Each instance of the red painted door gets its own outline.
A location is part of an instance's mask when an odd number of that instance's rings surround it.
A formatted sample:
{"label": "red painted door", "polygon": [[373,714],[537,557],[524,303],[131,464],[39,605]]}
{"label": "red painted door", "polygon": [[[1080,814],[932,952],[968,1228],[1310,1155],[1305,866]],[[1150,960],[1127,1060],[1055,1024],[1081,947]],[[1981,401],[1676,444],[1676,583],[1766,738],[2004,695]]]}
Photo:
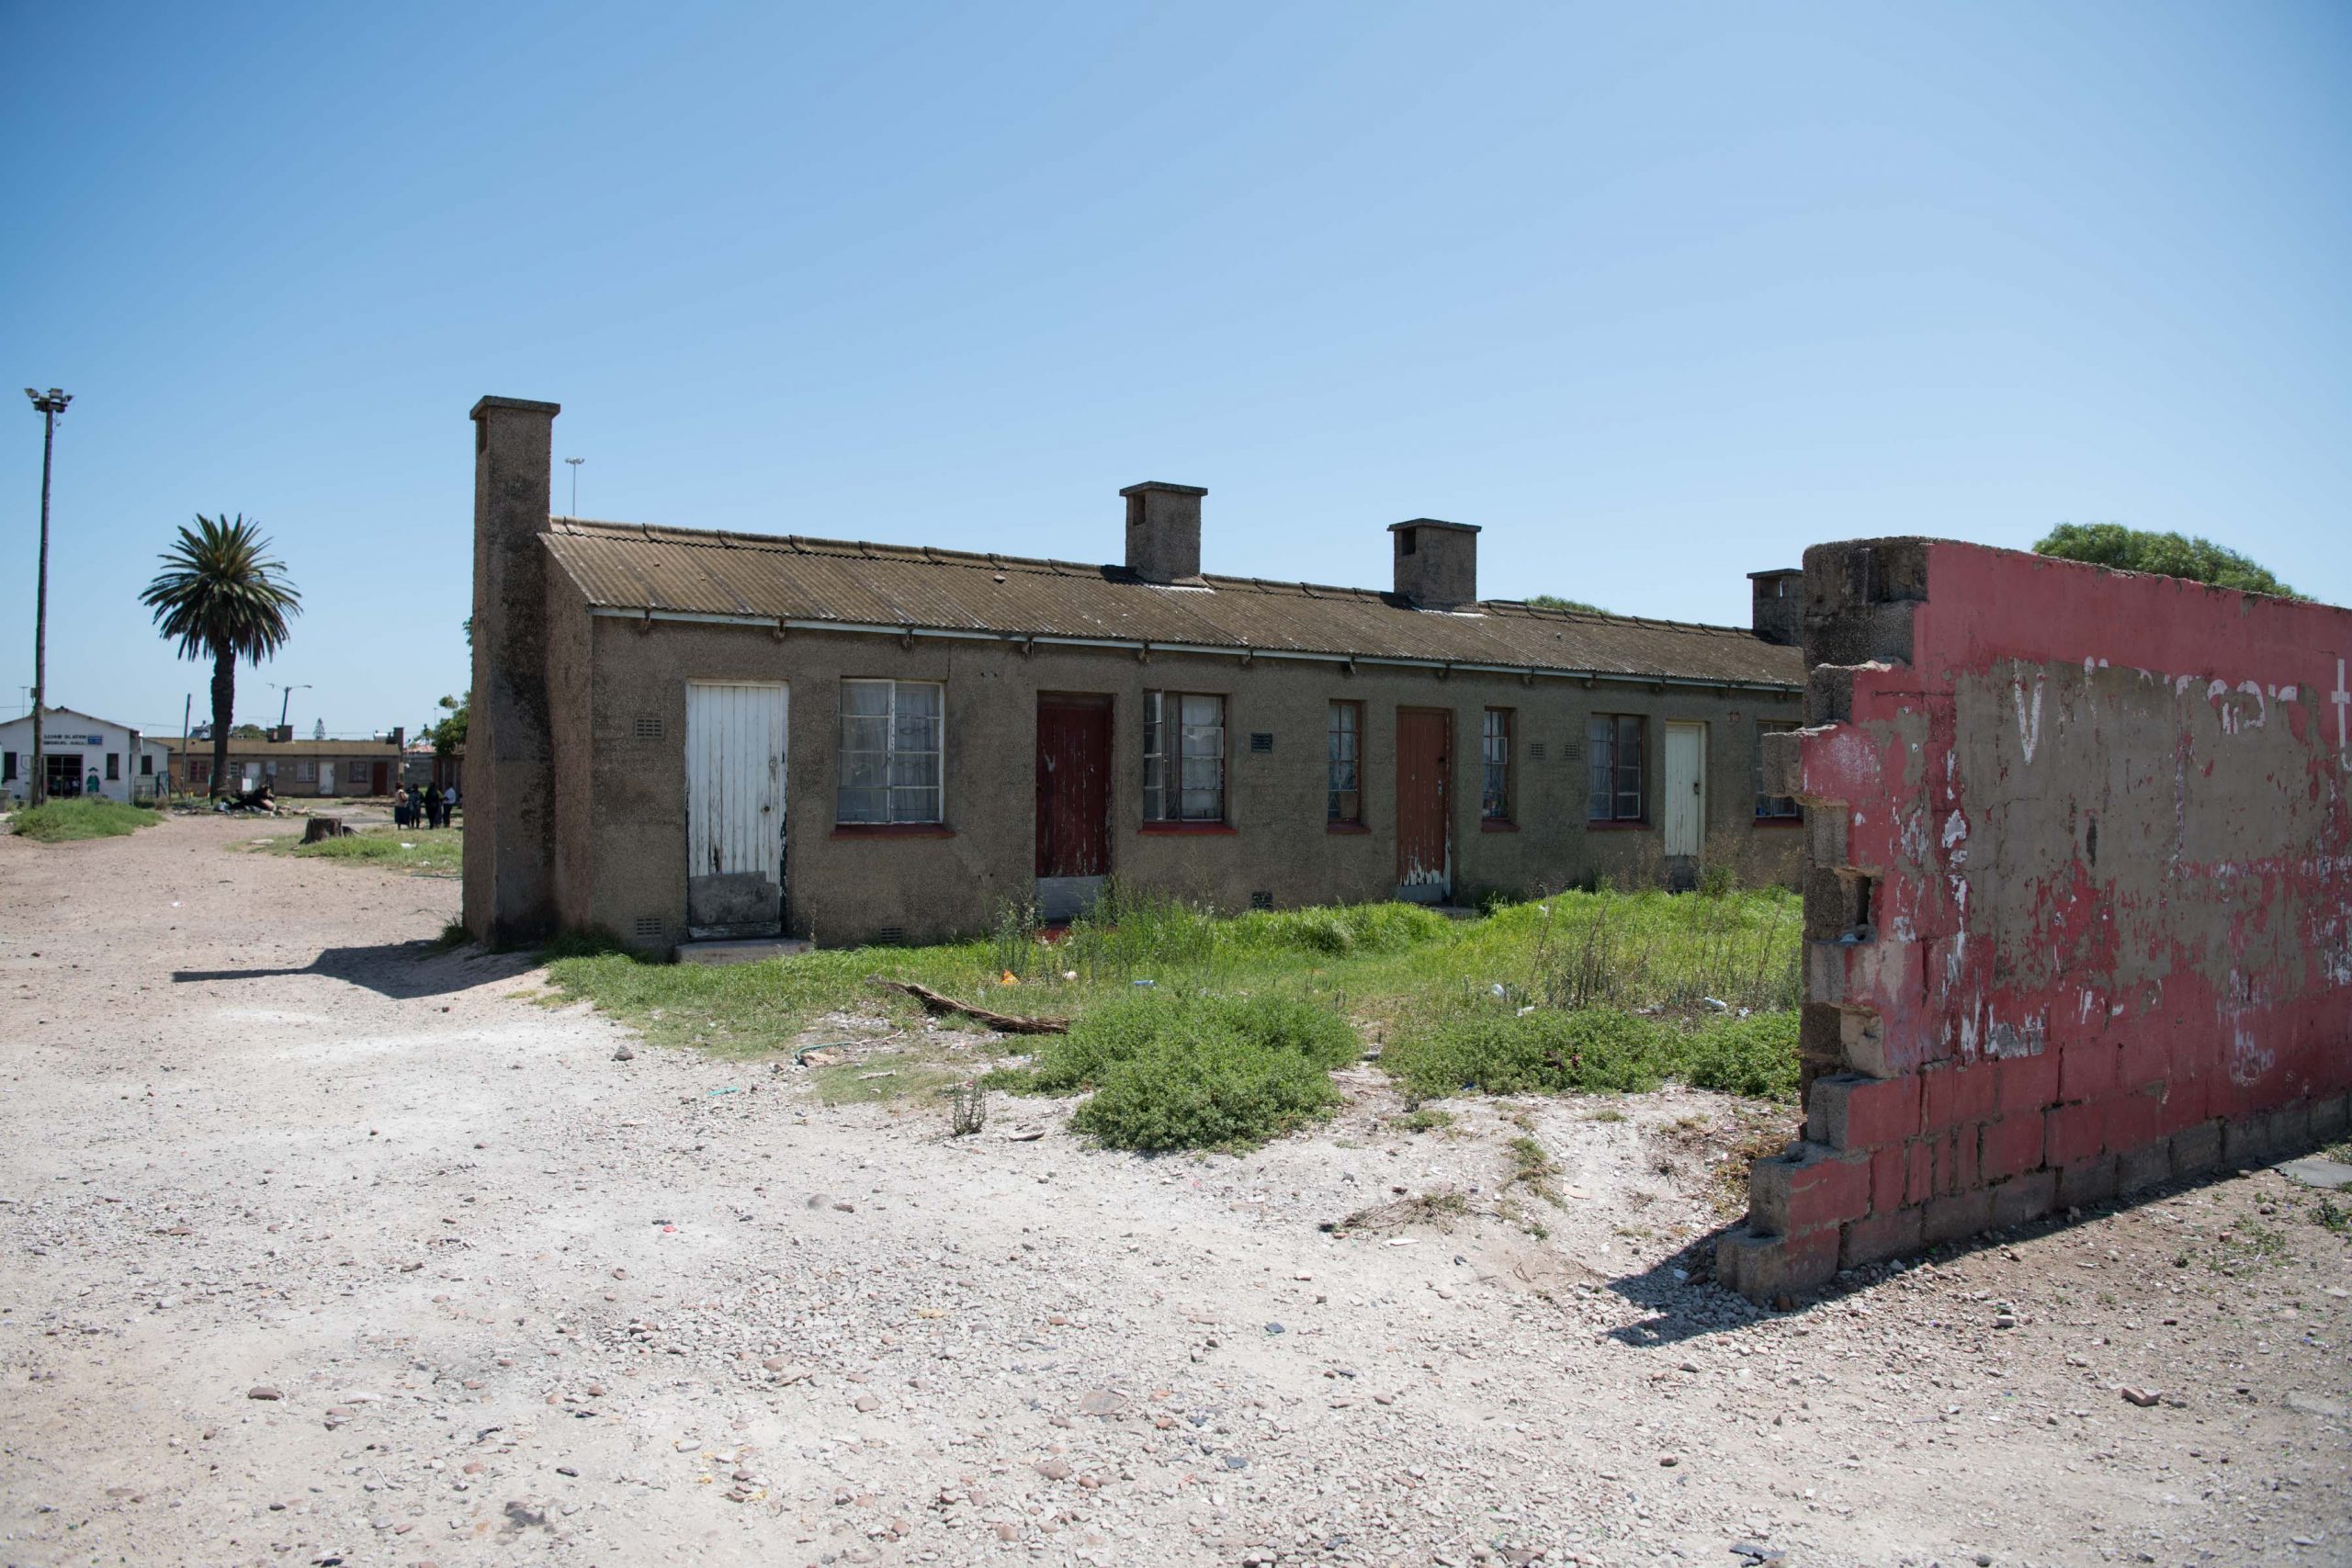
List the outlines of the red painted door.
{"label": "red painted door", "polygon": [[389,771],[389,762],[378,761],[373,764],[372,795],[378,796],[388,795],[390,792]]}
{"label": "red painted door", "polygon": [[1038,698],[1036,777],[1036,874],[1039,878],[1102,876],[1110,871],[1109,816],[1112,762],[1112,704],[1109,696],[1044,694]]}
{"label": "red painted door", "polygon": [[1451,893],[1450,788],[1452,716],[1449,710],[1399,707],[1396,714],[1397,784],[1396,788],[1397,897],[1427,903],[1444,900]]}

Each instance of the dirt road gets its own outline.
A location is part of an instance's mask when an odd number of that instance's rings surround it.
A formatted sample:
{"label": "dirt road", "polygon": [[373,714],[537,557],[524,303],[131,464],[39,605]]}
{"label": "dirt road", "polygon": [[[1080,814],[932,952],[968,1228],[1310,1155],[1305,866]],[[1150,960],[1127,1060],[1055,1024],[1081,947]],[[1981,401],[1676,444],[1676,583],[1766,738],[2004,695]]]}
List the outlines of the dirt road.
{"label": "dirt road", "polygon": [[[1867,1281],[1790,1314],[1762,1314],[1672,1271],[1676,1247],[1711,1222],[1692,1129],[1731,1124],[1721,1097],[1666,1093],[1599,1120],[1596,1101],[1464,1102],[1451,1131],[1408,1135],[1377,1077],[1351,1075],[1358,1102],[1332,1126],[1245,1158],[1148,1159],[1083,1150],[1051,1114],[1037,1142],[1000,1135],[1035,1108],[999,1101],[988,1134],[951,1141],[936,1106],[821,1109],[790,1072],[642,1048],[582,1009],[549,1007],[522,961],[426,950],[457,905],[455,884],[239,852],[255,825],[181,819],[130,839],[44,848],[0,838],[0,1563],[264,1563],[1545,1562],[1840,1563],[2352,1563],[2352,1245],[2309,1220],[2308,1195],[2265,1170]],[[1513,1110],[1562,1168],[1557,1206],[1504,1188]],[[1328,1231],[1324,1222],[1449,1189],[1470,1209]]]}

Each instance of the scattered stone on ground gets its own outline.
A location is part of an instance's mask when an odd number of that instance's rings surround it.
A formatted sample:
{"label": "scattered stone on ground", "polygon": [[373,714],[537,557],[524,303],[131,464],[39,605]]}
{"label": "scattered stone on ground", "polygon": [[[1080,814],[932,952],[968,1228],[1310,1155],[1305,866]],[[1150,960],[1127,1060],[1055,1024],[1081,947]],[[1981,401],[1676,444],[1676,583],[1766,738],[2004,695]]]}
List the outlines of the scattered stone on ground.
{"label": "scattered stone on ground", "polygon": [[[434,948],[458,889],[364,867],[241,852],[250,823],[183,817],[134,837],[47,848],[0,838],[0,1037],[11,1045],[0,1105],[0,1561],[244,1563],[1182,1564],[2335,1564],[2352,1559],[2352,1242],[2312,1219],[2326,1194],[2265,1169],[1845,1281],[1831,1295],[1758,1310],[1702,1278],[1728,1154],[1776,1112],[1685,1090],[1613,1100],[1457,1100],[1452,1128],[1411,1134],[1376,1066],[1340,1075],[1352,1103],[1328,1126],[1250,1155],[1148,1158],[1082,1149],[1059,1101],[1021,1101],[1022,1140],[954,1137],[933,1102],[822,1107],[804,1074],[650,1048],[581,1007],[548,1009],[526,960]],[[1517,1115],[1559,1167],[1560,1204],[1505,1190]]]}

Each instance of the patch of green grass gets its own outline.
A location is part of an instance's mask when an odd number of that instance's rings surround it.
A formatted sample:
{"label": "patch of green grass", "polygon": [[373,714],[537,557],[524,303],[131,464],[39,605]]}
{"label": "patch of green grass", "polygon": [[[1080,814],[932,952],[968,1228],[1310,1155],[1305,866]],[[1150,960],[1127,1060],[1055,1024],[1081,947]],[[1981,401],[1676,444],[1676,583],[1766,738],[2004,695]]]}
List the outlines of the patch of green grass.
{"label": "patch of green grass", "polygon": [[885,1053],[829,1067],[816,1069],[813,1079],[818,1100],[826,1106],[875,1103],[935,1094],[964,1076],[952,1066],[912,1051]]}
{"label": "patch of green grass", "polygon": [[300,832],[277,835],[256,848],[264,852],[368,865],[423,876],[451,877],[461,875],[463,829],[365,829],[304,845]]}
{"label": "patch of green grass", "polygon": [[1420,1134],[1450,1128],[1456,1119],[1452,1112],[1434,1109],[1417,1109],[1389,1118],[1389,1124],[1410,1134]]}
{"label": "patch of green grass", "polygon": [[2333,1198],[2323,1196],[2311,1207],[2310,1217],[2313,1223],[2336,1235],[2352,1235],[2352,1210],[2335,1201]]}
{"label": "patch of green grass", "polygon": [[[1383,904],[1223,916],[1205,905],[1114,887],[1057,943],[1042,942],[1033,909],[1009,904],[978,940],[929,946],[831,950],[751,964],[702,967],[655,963],[604,937],[565,939],[547,950],[551,984],[570,999],[587,999],[657,1041],[748,1055],[786,1049],[819,1015],[840,1010],[916,1021],[915,1003],[867,986],[870,974],[919,982],[957,999],[1011,1013],[1074,1019],[1073,1034],[1042,1046],[1028,1088],[1108,1088],[1114,1066],[1135,1063],[1130,1089],[1178,1060],[1154,1003],[1201,1004],[1186,1016],[1201,1059],[1215,1057],[1227,1097],[1237,1094],[1238,1057],[1206,1044],[1231,1037],[1230,1011],[1265,1015],[1239,1032],[1265,1048],[1299,1017],[1316,1017],[1316,1045],[1280,1047],[1307,1061],[1314,1080],[1355,1054],[1360,1037],[1385,1041],[1384,1066],[1415,1098],[1484,1090],[1645,1089],[1668,1077],[1748,1094],[1792,1095],[1796,1073],[1793,1013],[1798,928],[1798,899],[1778,888],[1695,898],[1652,892],[1568,893],[1456,921],[1414,905]],[[1286,1080],[1248,1090],[1275,1121],[1329,1103]],[[1702,1010],[1704,998],[1767,1010],[1745,1020]],[[1123,1101],[1120,1090],[1094,1115],[1109,1119]]]}
{"label": "patch of green grass", "polygon": [[1797,1081],[1795,1014],[1773,1013],[1715,1020],[1691,1027],[1676,1021],[1606,1010],[1507,1011],[1498,1009],[1468,1009],[1438,1015],[1390,1040],[1382,1064],[1419,1096],[1431,1098],[1470,1091],[1500,1094],[1536,1092],[1646,1092],[1668,1078],[1758,1098],[1792,1099]]}
{"label": "patch of green grass", "polygon": [[39,807],[19,809],[9,818],[8,828],[13,833],[40,842],[50,843],[127,835],[164,820],[161,812],[100,798],[51,799]]}

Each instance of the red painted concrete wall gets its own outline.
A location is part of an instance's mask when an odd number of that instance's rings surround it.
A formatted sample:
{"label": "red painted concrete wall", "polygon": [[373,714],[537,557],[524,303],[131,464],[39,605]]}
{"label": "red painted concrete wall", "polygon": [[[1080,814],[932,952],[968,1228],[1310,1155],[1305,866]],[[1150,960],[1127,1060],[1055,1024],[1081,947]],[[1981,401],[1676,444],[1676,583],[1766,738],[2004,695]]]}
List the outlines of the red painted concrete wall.
{"label": "red painted concrete wall", "polygon": [[1817,547],[1805,557],[1809,727],[1767,758],[1781,790],[1806,802],[1806,1141],[1753,1168],[1749,1221],[1721,1244],[1718,1276],[1757,1298],[1819,1283],[1839,1269],[2343,1134],[2352,1063],[2352,613],[1945,541],[1891,539]]}

